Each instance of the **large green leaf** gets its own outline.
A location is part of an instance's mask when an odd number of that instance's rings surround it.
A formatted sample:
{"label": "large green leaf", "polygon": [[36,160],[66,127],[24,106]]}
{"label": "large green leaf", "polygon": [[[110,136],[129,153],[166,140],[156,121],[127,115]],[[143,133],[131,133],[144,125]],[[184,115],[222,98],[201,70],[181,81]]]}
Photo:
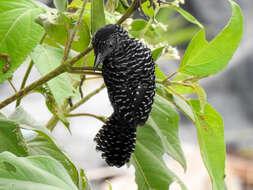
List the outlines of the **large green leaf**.
{"label": "large green leaf", "polygon": [[136,182],[140,190],[148,190],[152,189],[167,190],[169,186],[173,181],[177,181],[180,185],[182,189],[187,189],[184,185],[173,172],[169,170],[169,169],[164,162],[162,157],[164,153],[168,153],[170,155],[180,163],[185,169],[186,165],[185,160],[181,149],[178,137],[178,116],[176,111],[172,108],[170,104],[166,102],[162,97],[156,96],[152,111],[149,119],[147,123],[142,127],[138,127],[137,133],[136,148],[134,153],[132,156],[131,162],[135,167],[136,173]]}
{"label": "large green leaf", "polygon": [[91,31],[93,35],[100,27],[101,27],[105,25],[105,21],[104,4],[104,0],[92,0],[91,3]]}
{"label": "large green leaf", "polygon": [[5,80],[9,78],[12,74],[28,56],[34,47],[38,44],[43,32],[43,30],[39,25],[34,22],[34,18],[38,15],[44,11],[44,10],[31,0],[1,0],[0,3],[0,54],[3,53],[8,55],[10,59],[11,63],[10,68],[7,73],[3,73],[3,68],[7,62],[1,58],[0,63],[0,84]]}
{"label": "large green leaf", "polygon": [[179,69],[180,72],[183,73],[195,76],[205,76],[209,75],[214,74],[222,70],[228,63],[232,57],[238,46],[241,40],[243,31],[243,18],[241,10],[239,6],[233,1],[229,1],[232,7],[232,15],[230,20],[228,24],[212,41],[208,43],[205,39],[204,30],[201,30],[195,37],[190,44],[186,51],[185,58],[184,57],[182,63]]}
{"label": "large green leaf", "polygon": [[213,107],[206,103],[202,114],[201,109],[199,101],[195,100],[191,100],[192,109],[194,110],[195,121],[194,123],[196,127],[201,155],[205,165],[209,173],[212,182],[213,190],[224,190],[226,189],[224,181],[225,175],[225,145],[224,138],[223,121],[220,115],[215,111]]}
{"label": "large green leaf", "polygon": [[[48,137],[42,136],[37,136],[33,138],[26,141],[27,144],[29,155],[44,155],[52,157],[61,163],[70,174],[72,177],[74,172],[74,166],[59,147],[55,146],[57,145],[51,141],[48,140]],[[76,179],[74,178],[73,178],[74,180]]]}
{"label": "large green leaf", "polygon": [[20,129],[17,123],[14,122],[9,120],[3,116],[4,117],[0,117],[0,152],[8,151],[13,153],[18,156],[27,156],[28,154],[27,148],[22,135],[20,131]]}
{"label": "large green leaf", "polygon": [[[32,58],[37,68],[42,76],[46,75],[48,73],[60,65],[62,60],[63,54],[63,50],[58,48],[52,47],[45,45],[38,45],[34,50],[31,55]],[[75,90],[71,84],[69,76],[65,73],[64,73],[60,75],[51,80],[47,83],[59,107],[62,106],[66,98],[73,97],[74,95]]]}
{"label": "large green leaf", "polygon": [[4,152],[0,154],[0,190],[36,190],[34,189],[43,190],[79,190],[76,186],[72,181],[70,177],[65,169],[59,162],[52,158],[44,156],[17,157],[13,154],[8,152]]}
{"label": "large green leaf", "polygon": [[26,111],[21,108],[23,107],[18,107],[15,111],[9,118],[10,120],[14,121],[20,125],[20,127],[21,127],[28,130],[32,130],[36,132],[42,136],[43,137],[39,137],[27,141],[29,154],[36,155],[49,155],[60,161],[69,173],[75,183],[78,184],[79,179],[78,178],[78,172],[75,166],[68,157],[64,150],[58,147],[56,142],[54,138],[50,132],[43,126],[42,126],[35,121]]}
{"label": "large green leaf", "polygon": [[167,153],[181,164],[186,171],[186,163],[183,152],[180,145],[178,133],[179,116],[177,112],[172,106],[170,103],[169,103],[163,98],[159,96],[156,96],[149,119],[147,123],[147,125],[151,126],[155,131],[160,138],[163,145],[163,147],[166,153]]}

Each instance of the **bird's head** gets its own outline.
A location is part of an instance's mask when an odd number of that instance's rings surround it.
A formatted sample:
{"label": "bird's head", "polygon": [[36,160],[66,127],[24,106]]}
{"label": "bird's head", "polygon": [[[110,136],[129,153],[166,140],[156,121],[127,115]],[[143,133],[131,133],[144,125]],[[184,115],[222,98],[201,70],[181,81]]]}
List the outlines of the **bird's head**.
{"label": "bird's head", "polygon": [[120,37],[123,35],[127,35],[127,32],[119,25],[113,24],[109,24],[102,27],[98,30],[97,30],[92,39],[92,44],[94,49],[95,55],[94,71],[102,62],[103,62],[106,57],[111,55],[115,50],[119,50],[121,47],[121,41]]}

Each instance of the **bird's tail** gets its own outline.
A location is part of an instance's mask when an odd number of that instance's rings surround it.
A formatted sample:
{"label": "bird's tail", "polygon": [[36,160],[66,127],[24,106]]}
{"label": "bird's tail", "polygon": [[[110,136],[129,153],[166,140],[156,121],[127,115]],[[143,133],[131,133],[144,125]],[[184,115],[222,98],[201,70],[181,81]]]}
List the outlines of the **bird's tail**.
{"label": "bird's tail", "polygon": [[97,150],[102,152],[102,158],[104,158],[108,165],[111,166],[121,167],[122,166],[129,161],[132,153],[134,152],[136,140],[136,130],[137,126],[129,126],[128,124],[124,124],[113,114],[107,121],[105,125],[101,128],[94,139],[94,140],[97,144],[96,149]]}

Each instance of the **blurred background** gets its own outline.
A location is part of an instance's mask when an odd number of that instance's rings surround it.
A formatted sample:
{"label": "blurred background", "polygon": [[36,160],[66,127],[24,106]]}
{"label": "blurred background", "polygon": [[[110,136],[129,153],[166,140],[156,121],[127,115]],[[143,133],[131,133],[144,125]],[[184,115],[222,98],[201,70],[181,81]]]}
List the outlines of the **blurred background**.
{"label": "blurred background", "polygon": [[[205,80],[200,81],[207,92],[208,97],[208,101],[222,116],[224,121],[225,137],[227,145],[227,175],[226,179],[229,190],[249,190],[253,189],[253,105],[252,97],[253,91],[253,59],[252,55],[253,41],[253,24],[252,20],[253,16],[253,1],[246,1],[237,1],[242,9],[245,20],[245,25],[243,39],[231,62],[225,70]],[[119,169],[108,167],[95,150],[94,136],[102,125],[100,121],[87,117],[70,118],[72,136],[60,122],[54,131],[54,134],[58,142],[66,151],[78,167],[84,168],[93,189],[98,190],[108,189],[108,185],[104,183],[107,178],[110,182],[114,190],[119,189],[134,190],[138,188],[134,182],[134,169],[124,167]],[[189,190],[211,190],[208,175],[202,162],[198,148],[198,144],[194,126],[182,114],[179,130],[181,142],[187,161],[188,169],[185,174],[182,168],[170,158],[164,157],[169,167],[173,171],[184,181]],[[201,0],[185,0],[185,4],[181,6],[188,11],[194,16],[206,27],[208,40],[212,39],[227,23],[231,14],[231,7],[227,0],[208,0],[204,2]],[[170,30],[168,36],[170,45],[176,46],[182,55],[189,41],[197,30],[196,27],[188,23],[179,15],[173,15],[173,19],[167,23]],[[38,121],[44,125],[51,116],[51,114],[47,109],[43,97],[38,94],[31,94],[23,99],[23,107]],[[108,116],[113,112],[108,99],[106,90],[104,90],[75,111],[79,113],[91,113]],[[177,62],[170,60],[164,60],[158,63],[166,74],[174,72],[178,66]],[[103,80],[90,80],[84,84],[84,91],[86,94],[100,86]],[[0,85],[1,101],[13,94],[13,91],[7,82]],[[28,64],[24,64],[14,74],[13,82],[19,86]],[[12,104],[1,111],[7,115],[13,112],[15,105]],[[35,68],[30,76],[30,82],[39,78],[39,74]],[[166,21],[167,12],[162,11],[159,16]],[[39,0],[49,5],[53,6],[52,0]],[[180,189],[177,184],[173,184],[170,189],[175,190]]]}

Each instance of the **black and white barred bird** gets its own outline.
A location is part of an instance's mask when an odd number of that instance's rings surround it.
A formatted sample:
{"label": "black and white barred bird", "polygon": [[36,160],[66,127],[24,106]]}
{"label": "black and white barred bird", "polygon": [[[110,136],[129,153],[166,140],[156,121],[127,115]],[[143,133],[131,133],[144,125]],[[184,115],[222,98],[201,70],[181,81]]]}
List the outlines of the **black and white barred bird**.
{"label": "black and white barred bird", "polygon": [[92,41],[96,59],[95,57],[94,69],[96,69],[101,62],[102,64],[102,74],[107,88],[110,101],[114,110],[114,111],[103,127],[99,131],[94,139],[97,143],[96,149],[102,152],[102,156],[110,166],[120,167],[128,162],[135,148],[136,134],[136,129],[138,125],[144,125],[148,118],[151,111],[155,93],[155,64],[152,57],[151,50],[145,46],[137,39],[129,37],[127,31],[123,29],[120,25],[109,24],[99,29],[94,35]]}

